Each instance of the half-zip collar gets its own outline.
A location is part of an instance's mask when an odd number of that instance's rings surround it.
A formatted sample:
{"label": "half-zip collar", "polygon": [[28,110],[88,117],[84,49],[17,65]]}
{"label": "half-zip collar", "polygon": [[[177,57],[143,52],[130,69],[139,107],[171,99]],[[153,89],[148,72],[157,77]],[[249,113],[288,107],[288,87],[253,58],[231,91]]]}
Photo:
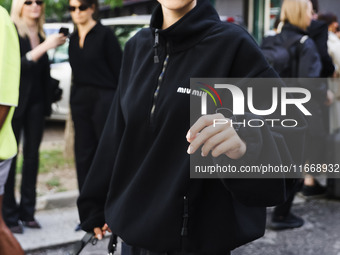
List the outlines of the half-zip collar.
{"label": "half-zip collar", "polygon": [[[151,28],[155,37],[155,42],[154,46],[156,46],[156,39],[158,40],[158,43],[163,44],[163,38],[165,42],[169,43],[169,54],[185,50],[193,46],[198,43],[209,33],[211,28],[216,25],[216,21],[220,21],[219,17],[216,11],[207,0],[198,0],[197,4],[194,8],[178,21],[174,24],[168,28],[163,30],[161,29],[163,22],[163,15],[161,5],[157,6],[153,14],[150,25]],[[157,35],[160,37],[157,39]]]}
{"label": "half-zip collar", "polygon": [[[89,34],[90,34],[96,31],[97,29],[98,31],[98,27],[103,25],[99,22],[101,21],[97,21],[95,25],[88,31],[84,39],[83,47],[80,47],[79,45],[79,49],[83,50],[85,45],[86,40]],[[80,39],[79,32],[77,28],[75,30],[75,39],[76,37],[78,42]]]}
{"label": "half-zip collar", "polygon": [[158,29],[155,29],[155,42],[153,47],[155,52],[154,59],[154,63],[159,63],[158,49],[159,45],[159,34]]}

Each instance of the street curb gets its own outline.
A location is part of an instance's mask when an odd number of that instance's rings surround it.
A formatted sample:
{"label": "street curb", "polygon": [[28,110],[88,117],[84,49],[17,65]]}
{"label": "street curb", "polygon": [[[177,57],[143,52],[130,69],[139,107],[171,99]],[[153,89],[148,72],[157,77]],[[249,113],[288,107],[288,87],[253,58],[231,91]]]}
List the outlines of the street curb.
{"label": "street curb", "polygon": [[37,198],[36,209],[37,211],[42,210],[47,210],[59,208],[72,207],[76,206],[76,202],[79,195],[79,191],[77,190],[73,190],[71,191],[62,192],[58,193],[49,195],[42,196]]}

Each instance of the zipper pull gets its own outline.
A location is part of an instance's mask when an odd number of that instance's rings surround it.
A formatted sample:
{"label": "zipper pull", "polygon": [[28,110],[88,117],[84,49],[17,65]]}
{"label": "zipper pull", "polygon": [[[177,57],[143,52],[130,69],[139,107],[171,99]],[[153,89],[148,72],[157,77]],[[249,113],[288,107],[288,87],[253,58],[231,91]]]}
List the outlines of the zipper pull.
{"label": "zipper pull", "polygon": [[159,34],[158,29],[155,29],[155,43],[153,47],[155,52],[154,59],[154,63],[159,63],[158,49],[159,43]]}
{"label": "zipper pull", "polygon": [[183,224],[181,232],[181,236],[187,236],[188,234],[188,226],[187,228],[188,222],[189,214],[188,210],[189,212],[188,205],[188,200],[186,196],[184,196],[184,205],[183,220]]}

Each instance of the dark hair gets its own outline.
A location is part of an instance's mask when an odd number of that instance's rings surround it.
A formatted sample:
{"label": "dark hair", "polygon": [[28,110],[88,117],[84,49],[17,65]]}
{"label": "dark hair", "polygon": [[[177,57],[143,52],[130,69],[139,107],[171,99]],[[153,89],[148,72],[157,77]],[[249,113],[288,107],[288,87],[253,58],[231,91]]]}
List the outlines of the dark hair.
{"label": "dark hair", "polygon": [[332,24],[333,22],[337,22],[337,17],[334,13],[330,12],[326,12],[324,13],[320,13],[318,16],[318,20],[324,21],[328,26]]}
{"label": "dark hair", "polygon": [[99,7],[98,0],[78,0],[80,3],[86,5],[90,7],[94,6],[94,10],[93,17],[94,20],[98,20],[99,16]]}
{"label": "dark hair", "polygon": [[310,0],[312,4],[314,12],[317,13],[319,12],[319,5],[318,0]]}

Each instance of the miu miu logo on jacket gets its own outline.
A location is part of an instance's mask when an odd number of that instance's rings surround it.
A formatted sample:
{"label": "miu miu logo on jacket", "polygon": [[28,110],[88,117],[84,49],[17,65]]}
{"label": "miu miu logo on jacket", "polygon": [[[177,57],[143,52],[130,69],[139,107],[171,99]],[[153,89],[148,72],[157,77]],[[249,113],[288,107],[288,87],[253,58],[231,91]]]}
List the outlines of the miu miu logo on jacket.
{"label": "miu miu logo on jacket", "polygon": [[188,88],[178,87],[177,92],[178,93],[182,94],[186,94],[196,96],[200,96],[200,97],[205,94],[206,94],[206,92],[194,89]]}

